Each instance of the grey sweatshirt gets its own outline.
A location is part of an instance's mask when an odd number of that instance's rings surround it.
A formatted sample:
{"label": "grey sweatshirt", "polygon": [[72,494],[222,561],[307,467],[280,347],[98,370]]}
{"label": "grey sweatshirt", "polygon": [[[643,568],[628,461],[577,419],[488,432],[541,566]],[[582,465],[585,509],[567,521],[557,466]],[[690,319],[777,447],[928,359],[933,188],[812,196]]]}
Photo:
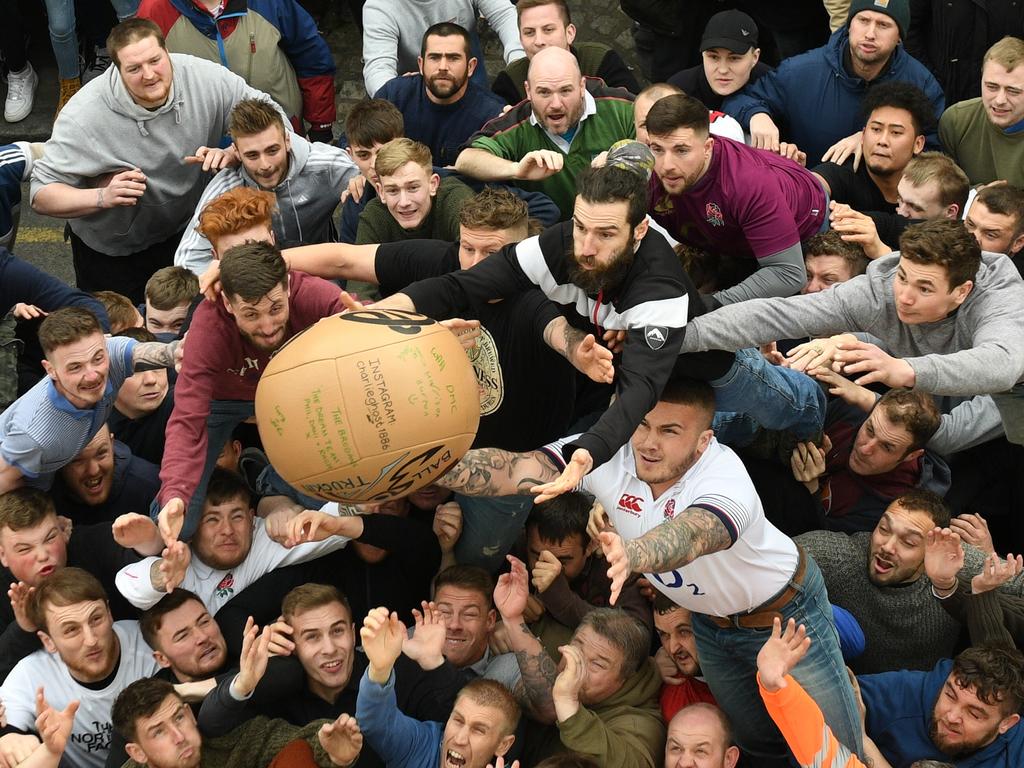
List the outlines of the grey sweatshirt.
{"label": "grey sweatshirt", "polygon": [[516,9],[509,0],[366,0],[363,10],[363,73],[365,89],[371,98],[388,80],[405,73],[418,71],[417,59],[420,53],[423,34],[431,25],[444,21],[454,21],[472,34],[476,31],[477,17],[483,16],[502,41],[505,64],[525,56],[519,37]]}
{"label": "grey sweatshirt", "polygon": [[[359,173],[357,166],[345,150],[322,143],[311,143],[298,135],[290,134],[289,167],[285,179],[273,191],[278,204],[271,219],[277,247],[283,248],[331,241],[331,217],[349,180]],[[258,185],[242,165],[220,171],[206,187],[175,254],[174,263],[201,275],[212,261],[212,247],[207,238],[196,231],[200,215],[208,203],[227,191],[242,186],[259,190]]]}
{"label": "grey sweatshirt", "polygon": [[[923,574],[913,581],[892,586],[877,587],[868,579],[868,567],[871,532],[848,534],[815,530],[794,538],[813,559],[822,571],[830,602],[847,610],[856,618],[864,633],[866,645],[864,653],[851,661],[850,665],[858,675],[904,669],[930,670],[940,659],[952,656],[961,627],[932,595],[930,579]],[[971,545],[964,544],[965,563],[959,577],[969,579],[981,570],[985,555]],[[1019,575],[999,589],[1005,594],[1020,595],[1024,579]]]}
{"label": "grey sweatshirt", "polygon": [[882,339],[890,354],[904,359],[915,371],[917,388],[938,395],[969,395],[1005,392],[1024,378],[1024,282],[1011,260],[1002,254],[983,253],[973,289],[959,309],[939,322],[914,325],[903,324],[897,317],[892,286],[898,267],[898,252],[871,262],[866,274],[818,293],[784,298],[756,299],[729,305],[689,321],[680,352],[704,351],[709,349],[736,350],[786,338],[821,337],[844,332],[868,332]]}
{"label": "grey sweatshirt", "polygon": [[151,111],[133,102],[115,65],[82,88],[59,113],[43,158],[37,161],[32,174],[31,199],[47,184],[62,183],[81,188],[102,187],[113,174],[137,167],[146,175],[146,191],[135,206],[117,206],[69,221],[73,231],[92,249],[115,257],[133,254],[164,240],[185,228],[210,177],[199,165],[186,165],[182,159],[203,146],[218,147],[225,136],[230,110],[242,98],[259,98],[270,102],[269,96],[248,86],[243,79],[221,65],[188,55],[172,53],[173,82],[166,104]]}

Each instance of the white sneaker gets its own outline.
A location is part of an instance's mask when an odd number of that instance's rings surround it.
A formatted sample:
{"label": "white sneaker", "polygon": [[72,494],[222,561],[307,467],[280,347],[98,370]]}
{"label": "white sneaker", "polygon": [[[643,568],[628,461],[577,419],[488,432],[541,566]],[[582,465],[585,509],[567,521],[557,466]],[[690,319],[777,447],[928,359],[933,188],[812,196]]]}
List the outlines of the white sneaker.
{"label": "white sneaker", "polygon": [[81,81],[83,85],[101,75],[108,69],[111,64],[111,59],[106,47],[95,46],[94,51],[94,57],[91,66],[82,70]]}
{"label": "white sneaker", "polygon": [[18,73],[12,72],[8,73],[8,90],[5,105],[4,118],[9,123],[17,122],[26,118],[31,112],[33,107],[35,91],[38,84],[38,76],[29,62],[23,71]]}

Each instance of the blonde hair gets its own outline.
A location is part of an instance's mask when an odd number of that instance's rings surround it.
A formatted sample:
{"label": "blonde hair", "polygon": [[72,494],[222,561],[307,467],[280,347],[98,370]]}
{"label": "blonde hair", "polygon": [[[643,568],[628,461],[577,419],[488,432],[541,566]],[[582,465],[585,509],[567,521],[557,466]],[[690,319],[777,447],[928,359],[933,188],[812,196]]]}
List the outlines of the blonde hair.
{"label": "blonde hair", "polygon": [[983,58],[983,66],[991,61],[999,64],[1009,71],[1013,70],[1024,61],[1024,40],[1011,36],[1006,36],[990,47]]}
{"label": "blonde hair", "polygon": [[428,174],[432,173],[433,166],[431,151],[426,145],[405,137],[394,139],[383,146],[379,151],[375,160],[374,169],[380,177],[392,175],[398,171],[402,166],[410,162],[414,162],[426,170]]}

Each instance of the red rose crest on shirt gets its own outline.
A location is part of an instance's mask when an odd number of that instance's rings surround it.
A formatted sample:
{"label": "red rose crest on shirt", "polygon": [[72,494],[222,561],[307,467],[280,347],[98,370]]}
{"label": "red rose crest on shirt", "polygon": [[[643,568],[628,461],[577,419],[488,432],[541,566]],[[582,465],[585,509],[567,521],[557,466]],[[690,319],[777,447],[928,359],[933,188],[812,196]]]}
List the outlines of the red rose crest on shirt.
{"label": "red rose crest on shirt", "polygon": [[719,227],[724,226],[724,218],[720,207],[715,202],[708,202],[705,207],[705,217],[707,222],[714,226]]}
{"label": "red rose crest on shirt", "polygon": [[664,511],[664,518],[670,520],[674,518],[676,504],[675,499],[670,499],[666,504]]}
{"label": "red rose crest on shirt", "polygon": [[234,592],[234,581],[232,573],[227,573],[218,584],[215,590],[218,596],[223,598],[233,594]]}

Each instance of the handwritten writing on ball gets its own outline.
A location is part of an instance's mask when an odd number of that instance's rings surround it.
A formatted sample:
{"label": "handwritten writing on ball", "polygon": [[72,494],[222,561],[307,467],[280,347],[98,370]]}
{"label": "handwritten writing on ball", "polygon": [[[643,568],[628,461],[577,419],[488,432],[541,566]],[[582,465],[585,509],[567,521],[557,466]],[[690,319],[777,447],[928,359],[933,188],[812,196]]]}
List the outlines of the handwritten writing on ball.
{"label": "handwritten writing on ball", "polygon": [[303,492],[323,499],[354,503],[384,500],[407,494],[436,480],[455,463],[472,444],[479,422],[479,395],[473,368],[455,336],[431,319],[413,312],[370,309],[325,318],[289,341],[271,361],[261,379],[256,394],[256,417],[268,458],[282,477]]}

